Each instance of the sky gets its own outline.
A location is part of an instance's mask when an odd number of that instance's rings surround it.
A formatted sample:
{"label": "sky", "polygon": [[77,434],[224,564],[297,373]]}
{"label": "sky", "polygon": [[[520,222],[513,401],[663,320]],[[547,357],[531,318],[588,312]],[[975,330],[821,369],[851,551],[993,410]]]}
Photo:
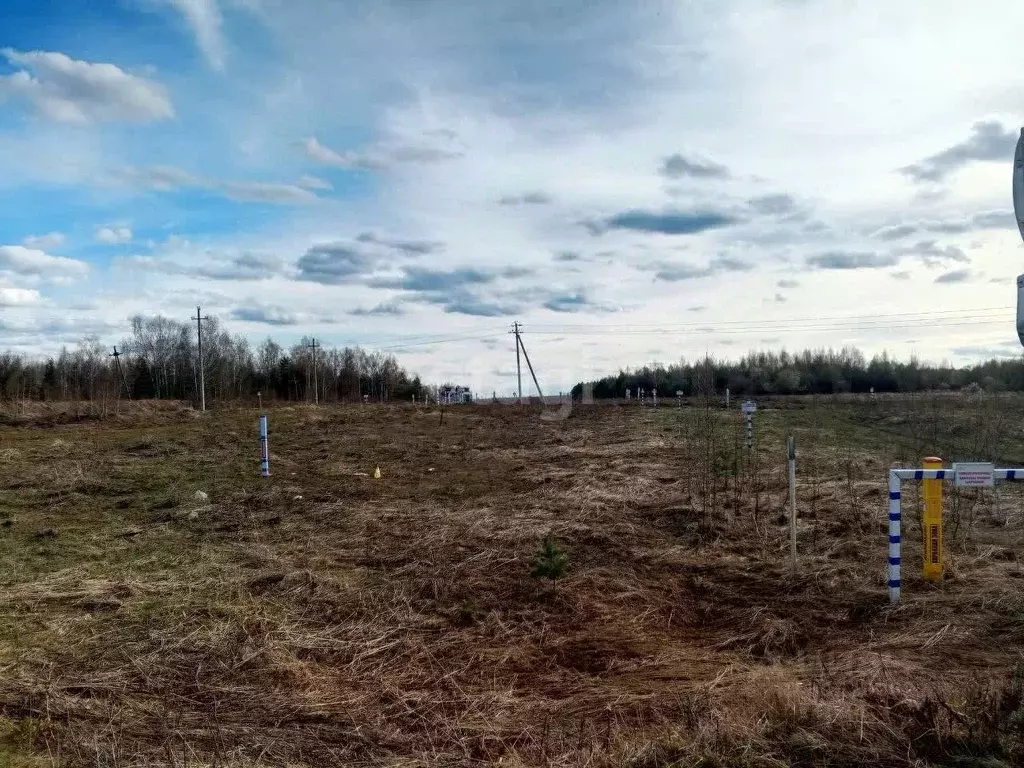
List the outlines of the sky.
{"label": "sky", "polygon": [[462,381],[480,392],[510,394],[516,386],[512,322],[520,322],[529,359],[548,393],[626,367],[713,355],[733,358],[751,350],[853,345],[866,352],[957,363],[1021,354],[1014,328],[1015,276],[1024,270],[1024,249],[1011,208],[1012,156],[1024,117],[1024,5],[1010,0],[905,0],[901,3],[785,0],[484,2],[464,0],[4,0],[0,9],[0,347],[43,356],[92,334],[113,345],[126,336],[135,313],[187,319],[198,306],[256,344],[269,335],[286,344],[311,335],[326,345],[356,344],[387,350],[429,381]]}

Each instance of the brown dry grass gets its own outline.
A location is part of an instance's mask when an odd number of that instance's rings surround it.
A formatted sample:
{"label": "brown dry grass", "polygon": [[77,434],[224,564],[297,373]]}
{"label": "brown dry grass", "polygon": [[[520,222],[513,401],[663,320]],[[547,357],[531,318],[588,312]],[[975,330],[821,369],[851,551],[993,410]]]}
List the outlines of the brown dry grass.
{"label": "brown dry grass", "polygon": [[[211,412],[202,418],[135,415],[72,425],[0,427],[0,574],[0,765],[471,765],[1012,765],[1024,760],[1021,661],[1024,637],[1018,561],[1024,521],[1020,496],[1004,490],[998,516],[982,497],[968,526],[966,498],[948,505],[965,519],[949,547],[951,577],[941,591],[918,580],[913,563],[920,557],[908,492],[906,601],[894,609],[885,605],[885,470],[923,429],[913,422],[889,445],[852,404],[803,405],[759,413],[759,450],[753,462],[735,454],[734,414],[693,409],[576,408],[567,420],[541,419],[539,410],[493,405],[430,410],[396,407],[277,408],[271,411],[272,479],[259,479],[254,411]],[[801,449],[801,570],[788,572],[782,449],[790,431]],[[572,573],[553,590],[529,578],[529,559],[548,530],[571,552]]]}

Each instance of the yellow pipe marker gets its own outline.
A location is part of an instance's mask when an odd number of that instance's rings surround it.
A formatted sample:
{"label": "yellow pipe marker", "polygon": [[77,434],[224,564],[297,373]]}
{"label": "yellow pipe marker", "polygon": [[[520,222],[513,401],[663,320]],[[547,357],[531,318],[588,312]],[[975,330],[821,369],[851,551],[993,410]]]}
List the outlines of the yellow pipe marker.
{"label": "yellow pipe marker", "polygon": [[[928,581],[941,581],[943,576],[942,533],[942,480],[934,479],[922,479],[924,498],[924,512],[922,524],[924,549],[923,576]],[[939,457],[928,457],[923,460],[923,468],[928,469],[942,469],[943,463]]]}

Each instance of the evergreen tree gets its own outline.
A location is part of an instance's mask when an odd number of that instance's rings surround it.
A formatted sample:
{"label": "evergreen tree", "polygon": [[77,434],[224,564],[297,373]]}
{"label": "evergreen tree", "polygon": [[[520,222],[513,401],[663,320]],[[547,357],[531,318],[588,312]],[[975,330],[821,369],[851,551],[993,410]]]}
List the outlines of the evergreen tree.
{"label": "evergreen tree", "polygon": [[40,399],[45,400],[49,398],[53,398],[57,392],[58,381],[56,365],[53,359],[49,358],[44,366],[41,389],[40,390]]}
{"label": "evergreen tree", "polygon": [[135,360],[129,380],[131,386],[132,396],[136,399],[149,399],[155,397],[155,387],[149,365],[144,358],[140,357]]}
{"label": "evergreen tree", "polygon": [[558,579],[564,577],[568,571],[569,565],[569,555],[559,547],[550,533],[542,541],[539,549],[535,554],[532,561],[531,576],[539,579],[543,578],[550,579],[553,590]]}

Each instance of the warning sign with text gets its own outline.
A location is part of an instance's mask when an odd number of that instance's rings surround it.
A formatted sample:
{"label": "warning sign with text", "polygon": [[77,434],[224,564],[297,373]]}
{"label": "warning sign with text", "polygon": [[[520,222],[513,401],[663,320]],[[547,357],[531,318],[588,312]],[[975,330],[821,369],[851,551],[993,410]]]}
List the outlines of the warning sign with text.
{"label": "warning sign with text", "polygon": [[955,485],[959,487],[994,487],[994,465],[989,462],[961,462],[953,464]]}

